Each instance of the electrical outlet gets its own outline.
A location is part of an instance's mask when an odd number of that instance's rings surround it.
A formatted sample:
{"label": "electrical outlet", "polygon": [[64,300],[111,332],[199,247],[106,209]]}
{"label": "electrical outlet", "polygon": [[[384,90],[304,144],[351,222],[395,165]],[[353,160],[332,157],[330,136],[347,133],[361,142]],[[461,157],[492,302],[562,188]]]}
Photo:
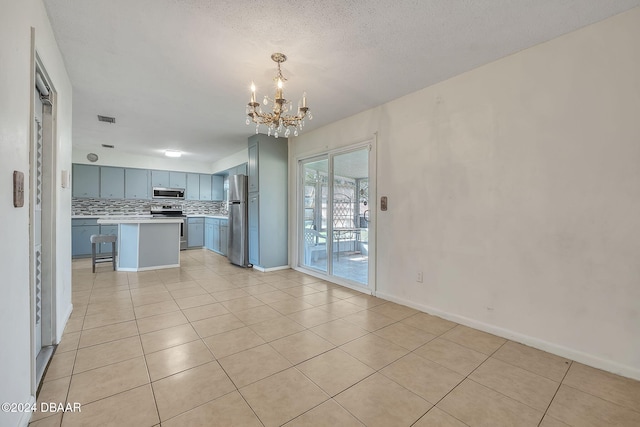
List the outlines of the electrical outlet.
{"label": "electrical outlet", "polygon": [[422,283],[423,281],[423,273],[422,271],[418,271],[417,273],[416,280],[417,282]]}

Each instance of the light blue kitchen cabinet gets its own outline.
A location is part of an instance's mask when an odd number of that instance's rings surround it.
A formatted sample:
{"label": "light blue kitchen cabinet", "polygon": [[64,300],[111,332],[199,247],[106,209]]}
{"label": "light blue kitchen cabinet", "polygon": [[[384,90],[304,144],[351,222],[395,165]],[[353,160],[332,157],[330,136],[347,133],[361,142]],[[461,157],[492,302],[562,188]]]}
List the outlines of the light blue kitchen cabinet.
{"label": "light blue kitchen cabinet", "polygon": [[204,244],[205,248],[210,249],[208,250],[213,250],[213,219],[211,218],[205,218]]}
{"label": "light blue kitchen cabinet", "polygon": [[184,172],[176,172],[170,171],[169,174],[169,187],[172,188],[179,188],[186,189],[187,183],[187,177],[186,179],[187,174]]}
{"label": "light blue kitchen cabinet", "polygon": [[212,250],[219,253],[220,251],[219,230],[220,224],[220,220],[218,219],[212,219],[212,227],[213,231],[212,242]]}
{"label": "light blue kitchen cabinet", "polygon": [[204,247],[204,218],[200,217],[194,218],[187,218],[188,238],[187,245],[189,248],[194,247]]}
{"label": "light blue kitchen cabinet", "polygon": [[288,262],[288,147],[286,139],[270,137],[260,134],[249,137],[249,161],[248,165],[249,179],[249,259],[252,264],[266,269],[287,266]]}
{"label": "light blue kitchen cabinet", "polygon": [[243,164],[236,166],[235,170],[235,174],[240,174],[247,175],[247,163],[243,163]]}
{"label": "light blue kitchen cabinet", "polygon": [[248,158],[248,163],[247,167],[248,173],[248,192],[250,193],[259,191],[259,184],[258,153],[258,140],[252,140],[253,137],[249,139]]}
{"label": "light blue kitchen cabinet", "polygon": [[259,266],[260,264],[260,250],[259,246],[260,242],[259,233],[259,196],[256,192],[249,195],[248,208],[248,226],[249,262],[254,265]]}
{"label": "light blue kitchen cabinet", "polygon": [[169,175],[169,171],[151,170],[151,187],[161,187],[165,188],[170,187]]}
{"label": "light blue kitchen cabinet", "polygon": [[97,223],[97,219],[72,219],[72,257],[85,257],[91,255],[91,247],[90,236],[94,234],[100,234],[100,227]]}
{"label": "light blue kitchen cabinet", "polygon": [[200,175],[193,173],[188,173],[186,177],[186,184],[187,182],[186,191],[186,196],[185,196],[187,200],[199,200],[200,196]]}
{"label": "light blue kitchen cabinet", "polygon": [[[97,225],[97,219],[85,219],[79,218],[77,219],[72,219],[72,257],[87,257],[91,256],[92,250],[92,246],[90,240],[92,234],[118,235],[118,225]],[[112,249],[111,243],[102,243],[96,249],[98,254],[105,253],[111,253]]]}
{"label": "light blue kitchen cabinet", "polygon": [[212,184],[211,179],[211,175],[201,174],[199,176],[199,200],[203,200],[210,201],[212,196],[211,187]]}
{"label": "light blue kitchen cabinet", "polygon": [[120,198],[118,199],[124,198],[125,177],[124,168],[100,166],[100,198],[106,198],[113,199]]}
{"label": "light blue kitchen cabinet", "polygon": [[211,200],[216,201],[220,201],[224,200],[224,176],[220,175],[211,175]]}
{"label": "light blue kitchen cabinet", "polygon": [[221,254],[226,256],[228,251],[228,220],[224,219],[220,219],[219,238],[219,251]]}
{"label": "light blue kitchen cabinet", "polygon": [[96,198],[100,197],[100,166],[91,165],[73,164],[72,167],[72,197],[87,198],[93,197]]}
{"label": "light blue kitchen cabinet", "polygon": [[143,169],[125,169],[125,198],[130,199],[150,199],[149,170]]}

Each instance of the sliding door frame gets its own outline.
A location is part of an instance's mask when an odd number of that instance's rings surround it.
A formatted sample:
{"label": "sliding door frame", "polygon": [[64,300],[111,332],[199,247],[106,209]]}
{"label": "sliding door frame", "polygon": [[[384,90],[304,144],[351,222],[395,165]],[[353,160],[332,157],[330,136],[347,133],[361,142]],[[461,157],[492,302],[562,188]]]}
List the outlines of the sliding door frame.
{"label": "sliding door frame", "polygon": [[[292,265],[294,269],[319,278],[347,287],[375,295],[376,291],[377,251],[377,186],[376,179],[377,175],[376,136],[375,133],[371,138],[352,144],[329,150],[300,155],[295,158],[295,189],[296,225],[293,235],[292,256]],[[302,163],[318,159],[328,158],[328,178],[329,193],[327,210],[332,210],[331,196],[333,192],[333,160],[335,156],[367,148],[369,150],[368,174],[369,184],[369,215],[368,234],[369,238],[368,259],[368,282],[366,286],[357,284],[333,275],[331,271],[330,263],[328,258],[326,273],[306,267],[303,263],[304,259],[304,248],[302,231],[304,227],[304,197],[302,193],[304,186],[302,174]],[[332,256],[332,250],[331,239],[327,238],[327,258]],[[332,225],[328,220],[328,236],[330,236]]]}

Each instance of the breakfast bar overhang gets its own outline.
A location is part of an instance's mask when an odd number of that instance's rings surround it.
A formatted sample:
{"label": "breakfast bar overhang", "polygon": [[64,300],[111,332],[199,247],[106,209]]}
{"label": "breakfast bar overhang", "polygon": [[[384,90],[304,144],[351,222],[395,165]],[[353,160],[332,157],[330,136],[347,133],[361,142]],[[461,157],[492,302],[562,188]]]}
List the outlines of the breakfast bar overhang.
{"label": "breakfast bar overhang", "polygon": [[107,217],[98,219],[98,224],[118,224],[117,257],[116,267],[118,271],[132,272],[180,267],[180,226],[183,222],[183,218],[120,218]]}

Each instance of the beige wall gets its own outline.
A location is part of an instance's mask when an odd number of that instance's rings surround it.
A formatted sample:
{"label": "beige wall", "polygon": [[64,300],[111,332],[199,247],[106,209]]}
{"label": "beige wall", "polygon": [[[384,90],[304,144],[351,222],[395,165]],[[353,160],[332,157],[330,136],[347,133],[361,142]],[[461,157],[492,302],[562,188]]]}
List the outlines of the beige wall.
{"label": "beige wall", "polygon": [[[640,119],[640,9],[636,9],[513,55],[344,120],[304,134],[290,142],[290,176],[295,177],[296,157],[368,139],[377,132],[377,196],[389,196],[389,211],[377,214],[377,295],[595,366],[640,380]],[[424,284],[414,281],[418,270],[424,271]],[[295,218],[295,204],[292,199],[290,217]],[[295,224],[291,225],[290,236],[296,236]]]}
{"label": "beige wall", "polygon": [[[72,88],[41,0],[24,0],[20,1],[0,0],[0,94],[0,192],[0,233],[3,243],[0,247],[0,269],[2,276],[0,283],[0,334],[1,338],[0,363],[0,402],[26,403],[35,398],[31,388],[31,324],[29,266],[29,203],[30,195],[28,186],[30,133],[32,118],[31,28],[35,28],[35,47],[55,87],[58,97],[58,106],[55,143],[56,158],[53,175],[55,233],[57,241],[51,250],[56,256],[55,269],[57,316],[56,336],[60,338],[71,307],[71,241],[70,218],[71,190],[61,188],[59,178],[62,170],[71,170],[71,120]],[[12,177],[14,169],[25,173],[25,207],[14,209],[12,199]],[[0,426],[26,425],[29,414],[0,412]]]}

